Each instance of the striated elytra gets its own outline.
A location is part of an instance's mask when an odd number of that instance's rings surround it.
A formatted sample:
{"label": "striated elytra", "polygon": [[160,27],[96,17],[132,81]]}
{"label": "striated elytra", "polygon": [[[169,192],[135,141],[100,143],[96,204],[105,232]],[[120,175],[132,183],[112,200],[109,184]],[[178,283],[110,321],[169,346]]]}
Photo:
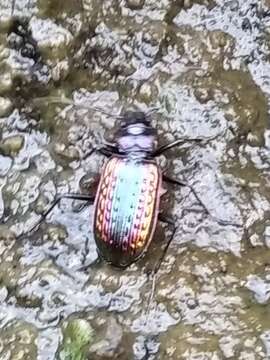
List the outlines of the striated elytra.
{"label": "striated elytra", "polygon": [[158,216],[160,194],[162,174],[155,162],[137,157],[133,153],[134,157],[117,155],[113,155],[106,164],[102,172],[95,201],[94,230],[95,239],[100,256],[109,262],[115,265],[125,267],[139,258],[148,247],[151,241],[155,229]]}

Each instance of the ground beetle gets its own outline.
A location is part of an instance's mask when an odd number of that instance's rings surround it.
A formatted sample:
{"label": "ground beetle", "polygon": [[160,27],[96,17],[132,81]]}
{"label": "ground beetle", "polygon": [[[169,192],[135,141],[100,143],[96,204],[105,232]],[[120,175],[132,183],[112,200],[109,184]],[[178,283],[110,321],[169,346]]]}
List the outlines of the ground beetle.
{"label": "ground beetle", "polygon": [[[117,267],[124,268],[135,262],[146,252],[153,237],[158,219],[171,227],[171,235],[153,272],[157,272],[176,231],[174,221],[166,217],[159,212],[159,204],[162,191],[162,183],[166,182],[176,185],[185,186],[190,189],[204,210],[210,216],[209,212],[192,187],[186,183],[172,179],[164,174],[154,158],[186,141],[200,142],[204,139],[180,139],[159,148],[157,142],[157,130],[152,126],[148,115],[139,111],[128,111],[123,116],[119,116],[121,123],[114,143],[105,145],[97,149],[92,149],[91,154],[95,151],[109,158],[102,170],[96,195],[78,194],[71,193],[60,195],[44,214],[40,220],[30,231],[34,230],[63,198],[82,200],[95,205],[94,213],[93,230],[99,256],[107,262]],[[232,223],[215,218],[217,222],[223,225],[237,225]]]}

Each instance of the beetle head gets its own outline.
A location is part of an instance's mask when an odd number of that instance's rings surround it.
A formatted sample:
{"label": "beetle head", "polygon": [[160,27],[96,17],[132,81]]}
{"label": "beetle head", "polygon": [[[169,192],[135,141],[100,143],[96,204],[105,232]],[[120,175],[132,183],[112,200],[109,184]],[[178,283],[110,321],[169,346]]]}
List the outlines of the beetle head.
{"label": "beetle head", "polygon": [[123,116],[123,120],[121,121],[120,128],[117,133],[117,141],[120,151],[127,152],[141,151],[142,152],[151,152],[155,149],[156,143],[157,131],[152,126],[149,118],[143,112],[135,111],[127,111]]}

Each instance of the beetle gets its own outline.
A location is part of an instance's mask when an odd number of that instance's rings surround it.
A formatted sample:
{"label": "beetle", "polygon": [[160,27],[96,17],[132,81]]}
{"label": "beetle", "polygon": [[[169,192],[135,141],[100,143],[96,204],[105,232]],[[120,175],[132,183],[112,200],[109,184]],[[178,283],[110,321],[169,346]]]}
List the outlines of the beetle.
{"label": "beetle", "polygon": [[152,125],[148,115],[140,111],[128,111],[121,117],[121,123],[116,135],[115,143],[107,143],[100,147],[92,149],[90,153],[97,152],[108,158],[101,173],[97,191],[95,195],[68,193],[59,196],[42,216],[38,223],[34,225],[30,231],[34,230],[46,217],[61,200],[65,198],[85,201],[94,205],[93,231],[99,257],[108,263],[120,268],[125,268],[141,258],[147,250],[153,238],[158,219],[171,227],[171,234],[159,260],[155,266],[154,273],[157,272],[176,231],[174,221],[161,214],[159,208],[163,182],[188,187],[202,207],[204,211],[222,225],[237,225],[228,221],[223,221],[212,216],[191,185],[181,181],[172,179],[164,174],[156,160],[158,156],[186,141],[201,142],[207,139],[180,139],[162,146],[158,146],[157,137],[157,131]]}

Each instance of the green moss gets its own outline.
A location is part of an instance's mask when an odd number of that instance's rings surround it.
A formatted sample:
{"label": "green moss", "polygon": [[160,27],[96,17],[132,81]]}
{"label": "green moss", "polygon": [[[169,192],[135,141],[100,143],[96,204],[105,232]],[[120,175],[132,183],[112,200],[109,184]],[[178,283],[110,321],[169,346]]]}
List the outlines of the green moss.
{"label": "green moss", "polygon": [[63,332],[64,337],[63,340],[59,355],[59,360],[86,360],[88,359],[87,355],[89,346],[92,340],[93,336],[93,330],[90,324],[86,320],[80,319],[74,319],[69,322]]}

